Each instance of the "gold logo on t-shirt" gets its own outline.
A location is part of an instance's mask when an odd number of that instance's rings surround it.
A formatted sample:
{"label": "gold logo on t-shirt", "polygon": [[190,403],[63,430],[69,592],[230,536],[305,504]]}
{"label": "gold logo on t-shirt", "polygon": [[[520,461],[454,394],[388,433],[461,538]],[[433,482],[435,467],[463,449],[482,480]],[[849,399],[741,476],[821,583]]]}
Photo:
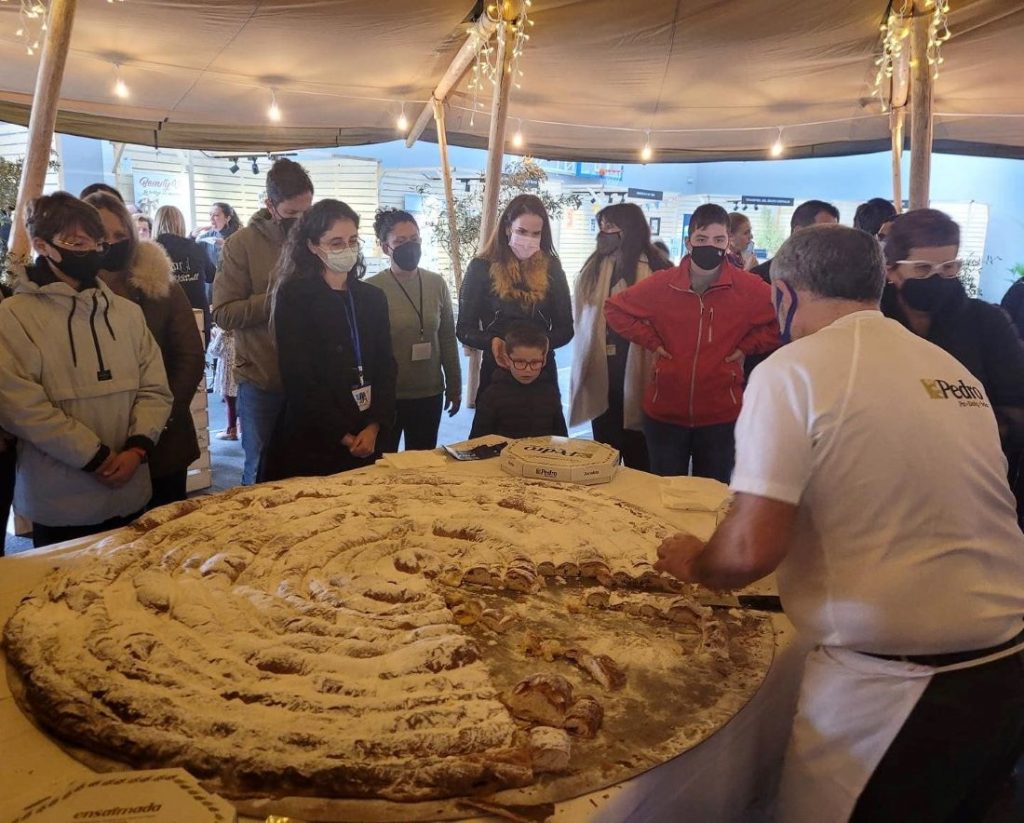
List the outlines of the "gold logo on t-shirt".
{"label": "gold logo on t-shirt", "polygon": [[957,383],[950,383],[941,379],[921,379],[921,383],[931,399],[940,400],[954,399],[960,401],[960,406],[972,406],[989,407],[984,392],[980,387],[968,384],[962,379]]}

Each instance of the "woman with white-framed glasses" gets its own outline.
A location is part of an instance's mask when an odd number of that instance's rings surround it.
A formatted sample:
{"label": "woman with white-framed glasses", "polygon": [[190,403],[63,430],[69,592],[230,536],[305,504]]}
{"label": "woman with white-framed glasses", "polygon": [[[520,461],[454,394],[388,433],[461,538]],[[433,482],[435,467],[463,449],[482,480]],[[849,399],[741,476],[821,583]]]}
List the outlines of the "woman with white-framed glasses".
{"label": "woman with white-framed glasses", "polygon": [[1017,488],[1018,465],[1024,441],[1024,345],[1006,313],[998,306],[969,297],[961,280],[963,261],[959,256],[960,226],[944,213],[930,208],[899,214],[892,222],[884,246],[888,280],[882,299],[882,312],[951,354],[980,380],[996,415],[1004,450],[1010,463],[1011,483],[1017,494],[1019,513],[1024,496]]}
{"label": "woman with white-framed glasses", "polygon": [[282,250],[271,300],[271,326],[275,338],[285,400],[262,464],[260,481],[299,476],[328,475],[372,464],[380,453],[379,438],[394,422],[397,367],[392,352],[387,298],[381,290],[360,280],[365,273],[359,215],[342,201],[327,199],[317,203],[299,219]]}

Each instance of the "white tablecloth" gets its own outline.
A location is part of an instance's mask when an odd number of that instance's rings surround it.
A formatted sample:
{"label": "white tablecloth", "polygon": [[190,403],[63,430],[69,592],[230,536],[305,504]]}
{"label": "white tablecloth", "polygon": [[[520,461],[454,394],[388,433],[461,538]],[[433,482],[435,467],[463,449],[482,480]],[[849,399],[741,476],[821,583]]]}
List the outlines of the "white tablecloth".
{"label": "white tablecloth", "polygon": [[[795,642],[793,627],[783,615],[773,617],[777,639],[776,658],[764,683],[754,699],[722,729],[694,749],[623,784],[557,805],[554,820],[563,823],[659,823],[696,823],[763,820],[776,785],[794,708],[805,649]],[[91,770],[71,758],[26,719],[16,705],[4,677],[0,677],[0,822],[7,820],[28,801],[44,795],[48,787],[91,776]],[[0,626],[4,625],[20,601],[54,566],[75,562],[80,547],[96,540],[91,538],[0,559]],[[715,514],[672,511],[661,506],[658,477],[623,468],[611,484],[598,488],[647,510],[675,526],[707,540],[715,528]],[[470,473],[485,478],[500,471],[494,461],[452,464],[444,470]],[[770,591],[770,584],[763,583],[751,590]],[[361,471],[376,472],[394,470],[374,467]]]}

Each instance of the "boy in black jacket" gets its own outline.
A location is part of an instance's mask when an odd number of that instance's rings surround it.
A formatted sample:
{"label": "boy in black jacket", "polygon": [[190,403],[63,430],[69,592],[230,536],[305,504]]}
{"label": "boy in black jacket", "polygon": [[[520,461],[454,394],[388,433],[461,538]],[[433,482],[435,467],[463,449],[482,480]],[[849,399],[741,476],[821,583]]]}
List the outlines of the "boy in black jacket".
{"label": "boy in black jacket", "polygon": [[543,331],[529,324],[517,323],[510,327],[505,336],[506,361],[499,363],[491,382],[477,398],[476,411],[470,437],[495,434],[512,439],[555,435],[566,436],[567,430],[557,385],[549,380],[537,380],[546,361],[548,352],[548,340]]}

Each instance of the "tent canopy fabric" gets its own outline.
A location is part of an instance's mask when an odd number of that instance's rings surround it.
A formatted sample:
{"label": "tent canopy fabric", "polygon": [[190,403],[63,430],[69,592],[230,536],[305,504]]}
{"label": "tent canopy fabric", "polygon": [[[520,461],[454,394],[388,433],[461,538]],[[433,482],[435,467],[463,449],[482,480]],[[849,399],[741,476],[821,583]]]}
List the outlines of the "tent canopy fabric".
{"label": "tent canopy fabric", "polygon": [[[829,156],[889,149],[888,117],[872,93],[886,0],[743,0],[534,0],[528,13],[534,22],[521,61],[520,87],[512,89],[509,133],[521,128],[525,153],[556,160],[637,162],[649,130],[654,162],[763,159],[780,134],[786,157]],[[123,142],[243,154],[381,142],[402,138],[395,125],[403,106],[412,121],[465,39],[467,27],[479,9],[469,0],[125,0],[79,0],[57,124],[57,131]],[[953,0],[949,23],[954,37],[943,46],[944,65],[935,90],[935,150],[1024,158],[1024,3],[1016,0]],[[0,120],[27,124],[38,61],[15,32],[20,26],[17,3],[0,3]],[[489,86],[475,101],[465,77],[447,100],[450,144],[485,148],[490,107]],[[272,89],[283,115],[279,124],[268,120]],[[126,100],[113,94],[117,70],[131,92]]]}

